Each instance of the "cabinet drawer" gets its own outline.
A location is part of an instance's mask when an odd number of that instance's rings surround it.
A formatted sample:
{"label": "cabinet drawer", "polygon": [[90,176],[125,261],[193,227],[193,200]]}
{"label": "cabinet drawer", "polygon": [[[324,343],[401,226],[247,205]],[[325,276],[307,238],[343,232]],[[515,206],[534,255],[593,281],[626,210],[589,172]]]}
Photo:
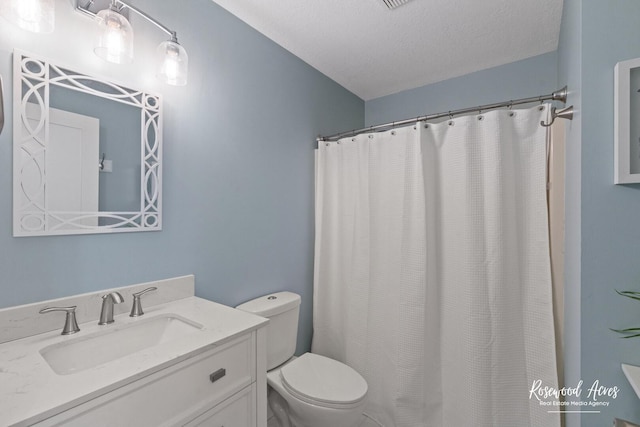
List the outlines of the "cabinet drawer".
{"label": "cabinet drawer", "polygon": [[256,414],[255,410],[256,402],[256,388],[255,384],[251,386],[231,397],[217,406],[209,410],[185,425],[185,427],[256,427]]}
{"label": "cabinet drawer", "polygon": [[219,403],[251,384],[255,379],[255,354],[252,335],[246,336],[201,354],[106,394],[42,422],[42,426],[57,425],[85,427],[89,425],[93,427],[102,426],[126,426],[130,425],[155,427],[179,425]]}

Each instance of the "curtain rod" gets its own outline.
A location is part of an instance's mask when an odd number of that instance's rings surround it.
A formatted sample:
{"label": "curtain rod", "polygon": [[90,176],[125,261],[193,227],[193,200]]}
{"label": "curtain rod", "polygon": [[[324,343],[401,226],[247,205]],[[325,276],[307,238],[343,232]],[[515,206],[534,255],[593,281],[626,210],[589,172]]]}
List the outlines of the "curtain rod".
{"label": "curtain rod", "polygon": [[[335,141],[343,137],[352,136],[362,133],[375,131],[407,125],[423,121],[427,121],[445,117],[451,117],[458,115],[495,109],[536,102],[543,102],[549,100],[566,103],[567,97],[567,86],[550,94],[534,97],[524,98],[497,103],[439,113],[377,125],[372,126],[317,138],[317,142],[330,141]],[[558,117],[563,118],[572,119],[573,106],[560,110],[556,113],[554,108],[552,114],[552,119]],[[554,122],[548,124],[540,123],[547,126]]]}

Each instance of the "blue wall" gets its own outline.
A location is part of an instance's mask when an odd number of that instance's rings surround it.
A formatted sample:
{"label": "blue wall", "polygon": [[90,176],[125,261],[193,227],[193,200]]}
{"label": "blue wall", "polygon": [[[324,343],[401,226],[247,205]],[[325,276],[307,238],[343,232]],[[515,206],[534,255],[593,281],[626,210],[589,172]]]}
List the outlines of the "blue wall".
{"label": "blue wall", "polygon": [[640,423],[640,401],[627,382],[620,368],[620,363],[640,365],[640,340],[623,340],[608,329],[640,326],[640,303],[617,296],[615,289],[640,291],[640,230],[638,213],[640,209],[640,185],[613,185],[613,132],[614,65],[619,61],[640,57],[640,3],[636,0],[612,0],[604,2],[593,0],[583,0],[581,15],[582,24],[581,65],[582,70],[581,107],[582,111],[581,132],[582,149],[581,194],[581,310],[582,328],[581,332],[582,376],[586,384],[598,379],[601,383],[621,386],[622,394],[607,408],[603,408],[600,415],[582,415],[582,427],[592,427],[610,424],[614,416]]}
{"label": "blue wall", "polygon": [[0,138],[0,210],[0,307],[8,306],[191,273],[195,273],[197,295],[231,305],[272,291],[288,289],[300,293],[303,299],[298,352],[310,346],[313,266],[313,183],[315,136],[364,125],[363,101],[241,22],[209,0],[192,0],[187,3],[168,0],[136,0],[136,5],[177,32],[190,57],[189,85],[177,88],[165,86],[155,80],[155,48],[166,36],[141,19],[131,18],[136,32],[136,59],[132,65],[120,66],[104,63],[92,54],[92,21],[72,11],[71,1],[57,0],[56,31],[51,35],[34,35],[1,21],[0,28],[0,74],[4,77],[5,103],[10,109],[12,96],[11,50],[15,47],[53,59],[82,71],[103,76],[120,83],[164,95],[164,230],[156,232],[77,236],[13,238],[11,197],[12,115],[8,110],[7,124]]}
{"label": "blue wall", "polygon": [[603,2],[592,0],[565,0],[559,51],[559,81],[571,88],[569,102],[576,106],[576,114],[568,133],[567,149],[566,252],[566,284],[565,327],[567,331],[565,348],[567,384],[575,384],[581,378],[588,386],[597,380],[603,385],[620,387],[621,392],[609,407],[599,408],[601,414],[584,414],[580,417],[568,418],[568,426],[594,427],[611,424],[614,416],[640,424],[640,402],[621,371],[620,363],[640,365],[640,340],[622,340],[608,328],[626,328],[640,325],[639,304],[616,295],[615,290],[640,290],[640,230],[637,219],[640,206],[640,185],[613,185],[613,125],[614,67],[617,62],[640,56],[640,28],[637,23],[640,12],[640,4],[633,0],[618,0]]}
{"label": "blue wall", "polygon": [[374,125],[423,115],[442,112],[519,98],[548,94],[559,88],[557,84],[557,52],[552,52],[523,60],[477,72],[426,86],[371,100],[365,103],[365,118],[366,126]]}

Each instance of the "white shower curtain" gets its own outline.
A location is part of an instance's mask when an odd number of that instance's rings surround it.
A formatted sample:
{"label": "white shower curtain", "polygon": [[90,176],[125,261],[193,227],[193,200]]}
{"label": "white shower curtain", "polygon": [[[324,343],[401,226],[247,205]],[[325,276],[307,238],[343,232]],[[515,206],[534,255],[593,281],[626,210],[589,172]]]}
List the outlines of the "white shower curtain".
{"label": "white shower curtain", "polygon": [[321,142],[317,152],[315,271],[314,283],[314,331],[312,351],[345,362],[365,376],[369,386],[366,414],[384,427],[558,427],[560,419],[528,394],[535,379],[550,387],[557,387],[546,200],[546,130],[539,121],[547,120],[549,105],[521,110],[498,110],[475,116],[466,116],[436,124],[420,124],[381,133],[360,135],[335,142]]}

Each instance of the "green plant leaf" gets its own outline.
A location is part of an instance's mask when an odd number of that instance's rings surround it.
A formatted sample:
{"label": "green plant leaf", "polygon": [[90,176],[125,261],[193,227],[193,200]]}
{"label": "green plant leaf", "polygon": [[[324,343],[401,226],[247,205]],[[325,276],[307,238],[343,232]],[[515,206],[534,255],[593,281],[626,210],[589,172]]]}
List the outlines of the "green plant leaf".
{"label": "green plant leaf", "polygon": [[[631,338],[640,337],[640,326],[635,328],[617,329],[610,328],[610,330],[623,335],[619,338]],[[621,291],[615,290],[617,294],[635,300],[640,301],[640,292],[634,291]]]}
{"label": "green plant leaf", "polygon": [[610,328],[610,330],[611,330],[618,333],[627,334],[638,332],[640,331],[640,328],[632,328],[620,329],[616,329]]}
{"label": "green plant leaf", "polygon": [[625,338],[623,339],[630,338],[640,337],[640,333],[637,334],[624,336],[619,337],[621,338]]}
{"label": "green plant leaf", "polygon": [[632,291],[620,291],[616,290],[617,293],[622,296],[630,298],[636,300],[640,301],[640,292]]}

